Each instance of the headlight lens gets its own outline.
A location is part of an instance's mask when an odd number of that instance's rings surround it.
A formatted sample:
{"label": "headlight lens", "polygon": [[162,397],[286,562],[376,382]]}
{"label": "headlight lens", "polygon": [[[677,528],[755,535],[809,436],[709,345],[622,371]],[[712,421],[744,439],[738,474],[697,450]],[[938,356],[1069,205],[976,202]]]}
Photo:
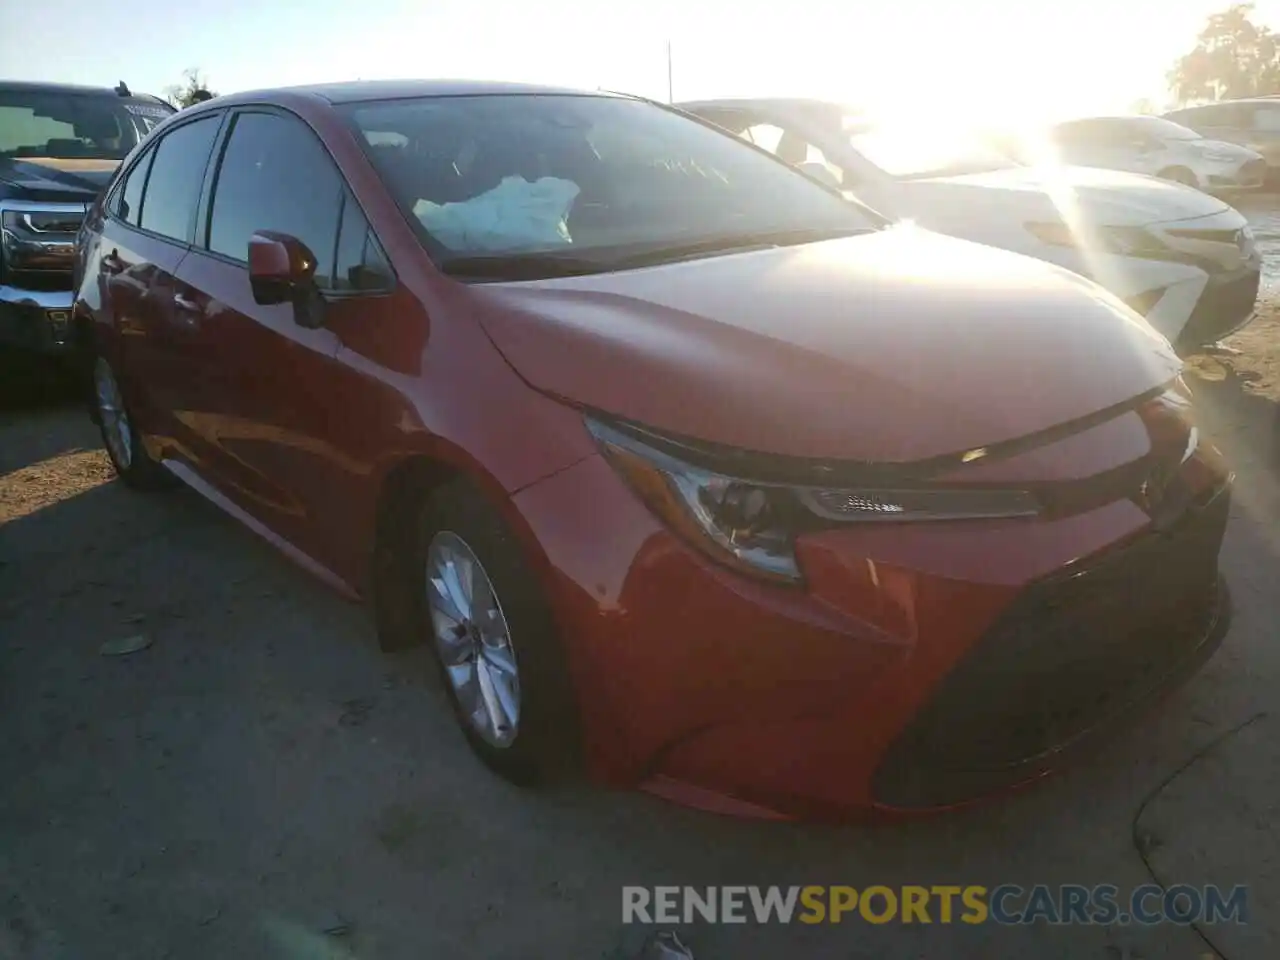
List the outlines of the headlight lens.
{"label": "headlight lens", "polygon": [[1127,226],[1088,226],[1073,230],[1066,222],[1029,222],[1025,226],[1031,233],[1044,242],[1055,246],[1072,247],[1084,250],[1092,250],[1145,259],[1164,259],[1175,253],[1153,234],[1143,227]]}
{"label": "headlight lens", "polygon": [[754,481],[692,464],[607,423],[588,418],[587,425],[607,459],[638,495],[674,532],[718,561],[745,572],[783,582],[797,582],[802,578],[794,552],[794,536],[801,531],[854,523],[937,521],[1035,516],[1041,509],[1038,501],[1030,492],[1006,489],[921,487],[912,489],[836,488]]}
{"label": "headlight lens", "polygon": [[1228,162],[1238,158],[1230,152],[1221,151],[1205,150],[1202,155],[1204,159],[1215,162]]}

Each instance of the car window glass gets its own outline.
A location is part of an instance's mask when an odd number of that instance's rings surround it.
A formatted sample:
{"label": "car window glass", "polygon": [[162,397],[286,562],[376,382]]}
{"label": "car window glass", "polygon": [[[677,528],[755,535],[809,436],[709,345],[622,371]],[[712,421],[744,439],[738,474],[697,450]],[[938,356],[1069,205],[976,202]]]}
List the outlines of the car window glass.
{"label": "car window glass", "polygon": [[139,225],[144,229],[184,242],[188,239],[210,150],[219,126],[220,116],[214,115],[181,126],[164,135],[154,151],[154,157],[143,200]]}
{"label": "car window glass", "polygon": [[392,285],[391,273],[379,246],[359,206],[347,192],[344,197],[341,227],[339,231],[336,257],[333,275],[333,290],[338,291],[358,291],[385,290]]}
{"label": "car window glass", "polygon": [[[440,262],[482,254],[546,252],[572,247],[574,254],[608,265],[614,257],[724,241],[767,233],[876,229],[877,218],[721,131],[678,113],[641,101],[602,95],[480,95],[341,105],[361,133],[368,156],[424,243]],[[388,131],[403,133],[404,144],[391,143]]]}
{"label": "car window glass", "polygon": [[316,283],[322,288],[332,287],[342,192],[341,178],[316,136],[299,120],[274,114],[245,112],[235,119],[219,168],[213,192],[207,243],[209,250],[245,262],[249,241],[254,232],[268,230],[291,235],[306,245],[317,258]]}
{"label": "car window glass", "polygon": [[1280,106],[1275,107],[1268,106],[1255,108],[1253,129],[1271,133],[1280,131]]}
{"label": "car window glass", "polygon": [[741,136],[755,145],[772,153],[776,153],[778,145],[783,135],[783,130],[778,126],[766,123],[759,123],[751,126],[742,131]]}
{"label": "car window glass", "polygon": [[115,212],[123,221],[138,227],[142,207],[143,191],[148,173],[155,155],[155,149],[147,151],[133,166],[127,175],[118,195],[118,204]]}

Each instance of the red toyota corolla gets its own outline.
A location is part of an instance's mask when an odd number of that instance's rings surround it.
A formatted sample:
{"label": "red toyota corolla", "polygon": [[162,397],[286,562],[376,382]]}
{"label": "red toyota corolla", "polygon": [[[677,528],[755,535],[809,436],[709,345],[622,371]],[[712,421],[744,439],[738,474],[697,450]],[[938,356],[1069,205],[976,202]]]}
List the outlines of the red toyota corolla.
{"label": "red toyota corolla", "polygon": [[1229,473],[1192,424],[1177,361],[1165,342],[1098,286],[1037,261],[885,222],[750,145],[654,103],[619,96],[490,84],[415,82],[339,85],[224,96],[173,116],[130,156],[85,222],[79,246],[77,324],[93,363],[95,414],[120,477],[138,488],[177,476],[346,594],[370,598],[387,648],[430,640],[461,728],[477,754],[500,774],[527,783],[578,760],[596,777],[725,811],[764,816],[837,816],[869,808],[913,810],[955,805],[1040,776],[1201,664],[1226,632],[1228,601],[1216,567],[1228,506]]}

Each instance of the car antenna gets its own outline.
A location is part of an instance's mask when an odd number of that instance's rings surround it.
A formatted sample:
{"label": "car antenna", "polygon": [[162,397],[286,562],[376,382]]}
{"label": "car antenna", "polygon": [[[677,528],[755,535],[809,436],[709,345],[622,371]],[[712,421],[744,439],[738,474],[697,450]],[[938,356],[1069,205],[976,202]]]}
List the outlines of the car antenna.
{"label": "car antenna", "polygon": [[127,85],[122,79],[114,90],[120,97],[131,97],[132,94]]}

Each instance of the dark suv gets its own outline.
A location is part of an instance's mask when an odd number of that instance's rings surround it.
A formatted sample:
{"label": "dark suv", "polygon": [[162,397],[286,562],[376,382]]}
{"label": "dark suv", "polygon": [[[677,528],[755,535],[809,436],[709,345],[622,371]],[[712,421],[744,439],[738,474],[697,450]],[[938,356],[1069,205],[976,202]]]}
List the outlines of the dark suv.
{"label": "dark suv", "polygon": [[116,89],[0,81],[0,345],[16,346],[47,354],[68,352],[72,339],[69,323],[73,284],[74,242],[86,210],[122,160],[159,122],[176,110],[158,97],[132,94],[122,82]]}

